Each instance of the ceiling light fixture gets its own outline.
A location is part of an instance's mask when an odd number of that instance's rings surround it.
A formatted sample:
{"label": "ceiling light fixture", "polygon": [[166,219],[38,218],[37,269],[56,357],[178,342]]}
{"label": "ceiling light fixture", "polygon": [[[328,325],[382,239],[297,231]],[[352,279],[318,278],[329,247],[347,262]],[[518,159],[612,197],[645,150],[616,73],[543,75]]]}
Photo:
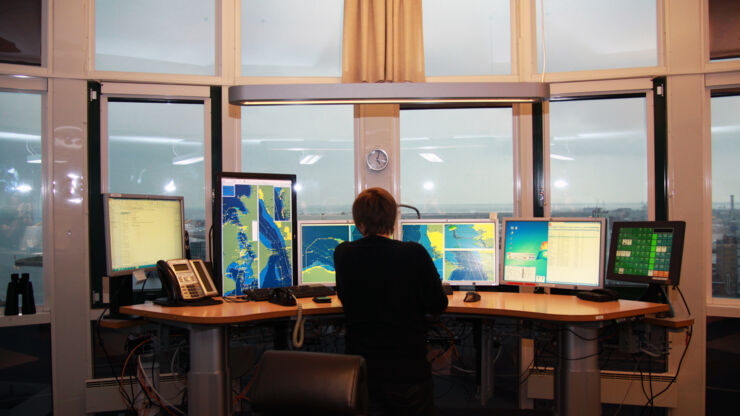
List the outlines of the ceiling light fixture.
{"label": "ceiling light fixture", "polygon": [[550,97],[549,84],[532,82],[425,83],[358,83],[312,84],[248,85],[233,86],[229,87],[229,103],[236,105],[272,105],[341,104],[449,104],[464,103],[475,104],[498,103],[529,103],[547,101]]}

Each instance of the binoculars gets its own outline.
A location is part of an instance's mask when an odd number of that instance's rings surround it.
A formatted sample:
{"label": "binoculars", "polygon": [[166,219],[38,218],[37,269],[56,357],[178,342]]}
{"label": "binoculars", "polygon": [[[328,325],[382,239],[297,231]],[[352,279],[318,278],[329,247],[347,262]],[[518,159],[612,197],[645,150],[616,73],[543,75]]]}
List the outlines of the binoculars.
{"label": "binoculars", "polygon": [[[33,287],[32,283],[29,279],[29,273],[23,273],[20,278],[17,273],[11,274],[11,280],[8,285],[4,315],[19,315],[19,304],[21,305],[20,313],[24,315],[36,313],[35,303],[33,293]],[[19,303],[19,295],[22,301]]]}

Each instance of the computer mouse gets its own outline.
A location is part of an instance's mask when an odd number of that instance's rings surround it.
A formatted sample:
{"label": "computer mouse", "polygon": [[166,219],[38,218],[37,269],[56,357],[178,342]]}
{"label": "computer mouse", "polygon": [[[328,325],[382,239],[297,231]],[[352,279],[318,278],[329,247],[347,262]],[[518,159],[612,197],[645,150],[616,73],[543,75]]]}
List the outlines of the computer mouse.
{"label": "computer mouse", "polygon": [[481,297],[479,293],[471,291],[467,291],[463,301],[466,302],[475,302],[480,301]]}

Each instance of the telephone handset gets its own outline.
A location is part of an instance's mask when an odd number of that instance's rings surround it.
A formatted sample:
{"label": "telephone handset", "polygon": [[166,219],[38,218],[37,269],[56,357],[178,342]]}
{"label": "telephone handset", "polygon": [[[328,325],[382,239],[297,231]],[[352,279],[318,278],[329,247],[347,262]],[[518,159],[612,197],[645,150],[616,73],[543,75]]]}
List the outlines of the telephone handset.
{"label": "telephone handset", "polygon": [[210,298],[219,294],[204,262],[199,259],[190,260],[186,259],[175,259],[166,261],[162,260],[157,262],[158,273],[167,297],[164,302],[154,301],[156,303],[168,306],[185,305],[195,306],[218,304],[222,301]]}

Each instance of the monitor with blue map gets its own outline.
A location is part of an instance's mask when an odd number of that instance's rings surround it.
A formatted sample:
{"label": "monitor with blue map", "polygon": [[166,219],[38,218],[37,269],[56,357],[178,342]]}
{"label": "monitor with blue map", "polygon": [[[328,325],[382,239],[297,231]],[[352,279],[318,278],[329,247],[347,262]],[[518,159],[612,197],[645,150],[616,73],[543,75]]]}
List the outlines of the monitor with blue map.
{"label": "monitor with blue map", "polygon": [[323,284],[334,287],[336,283],[336,275],[334,265],[334,250],[341,243],[347,241],[355,241],[363,237],[351,220],[317,220],[315,221],[303,221],[299,222],[298,238],[300,251],[299,260],[299,284]]}
{"label": "monitor with blue map", "polygon": [[238,173],[223,172],[218,175],[216,204],[214,248],[214,272],[220,276],[221,292],[224,296],[241,296],[249,289],[293,286],[296,274],[296,237],[297,223],[296,218],[295,175]]}
{"label": "monitor with blue map", "polygon": [[425,247],[432,259],[443,282],[453,285],[498,285],[497,261],[498,241],[497,235],[498,227],[497,220],[401,220],[402,240],[416,242]]}
{"label": "monitor with blue map", "polygon": [[603,287],[604,273],[606,222],[605,218],[504,218],[502,226],[502,231],[501,284],[524,285],[576,289],[591,289]]}

